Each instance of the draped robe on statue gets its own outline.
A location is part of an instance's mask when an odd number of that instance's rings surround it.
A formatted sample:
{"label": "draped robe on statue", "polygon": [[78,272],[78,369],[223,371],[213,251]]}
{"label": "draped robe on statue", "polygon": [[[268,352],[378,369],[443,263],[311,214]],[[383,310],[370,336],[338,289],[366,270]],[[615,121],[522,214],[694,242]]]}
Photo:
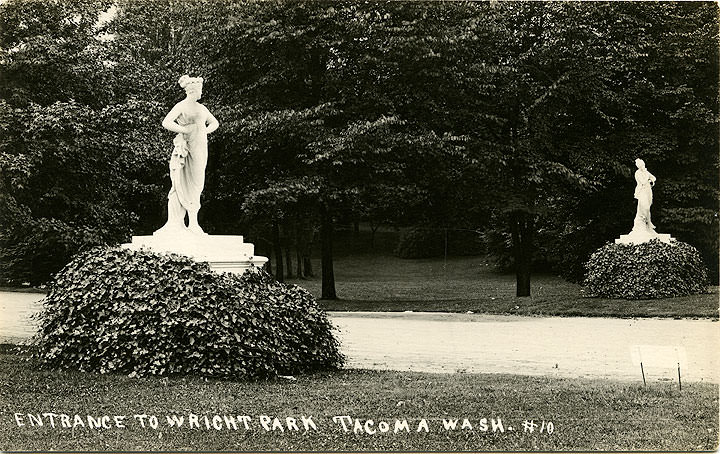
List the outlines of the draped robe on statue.
{"label": "draped robe on statue", "polygon": [[172,186],[168,195],[168,222],[156,233],[186,229],[184,221],[186,212],[197,212],[200,208],[200,196],[204,188],[205,172],[208,154],[206,127],[204,112],[201,111],[193,114],[182,112],[175,122],[182,126],[189,126],[191,129],[189,133],[179,133],[173,140],[174,146],[169,165]]}
{"label": "draped robe on statue", "polygon": [[651,221],[650,209],[652,204],[653,196],[651,183],[655,181],[655,177],[650,172],[645,169],[638,169],[635,174],[636,183],[637,183],[634,196],[638,201],[636,216],[634,222],[634,230],[645,231],[653,233],[655,228]]}

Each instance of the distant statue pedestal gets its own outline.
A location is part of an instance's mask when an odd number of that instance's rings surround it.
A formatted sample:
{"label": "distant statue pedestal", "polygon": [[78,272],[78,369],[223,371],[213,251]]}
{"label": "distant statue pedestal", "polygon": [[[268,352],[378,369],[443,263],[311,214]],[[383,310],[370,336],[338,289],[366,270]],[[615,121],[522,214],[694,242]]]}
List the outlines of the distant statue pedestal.
{"label": "distant statue pedestal", "polygon": [[243,242],[243,236],[237,235],[212,235],[196,233],[184,228],[178,228],[171,231],[167,229],[161,229],[152,235],[140,236],[133,236],[131,243],[122,244],[122,247],[133,250],[145,249],[159,253],[174,253],[191,257],[197,261],[208,262],[212,270],[219,272],[229,272],[242,275],[247,269],[260,270],[268,260],[265,256],[254,256],[254,244]]}
{"label": "distant statue pedestal", "polygon": [[615,244],[640,244],[648,242],[654,239],[656,239],[664,243],[669,243],[677,241],[669,234],[657,233],[653,230],[646,227],[644,223],[638,225],[637,219],[632,231],[628,234],[622,235],[617,239],[615,240]]}

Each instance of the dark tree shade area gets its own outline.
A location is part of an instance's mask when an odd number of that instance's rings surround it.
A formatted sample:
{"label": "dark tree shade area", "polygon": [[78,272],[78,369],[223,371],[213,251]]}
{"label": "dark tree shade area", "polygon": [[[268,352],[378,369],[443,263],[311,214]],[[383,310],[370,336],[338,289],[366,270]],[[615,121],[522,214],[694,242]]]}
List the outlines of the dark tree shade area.
{"label": "dark tree shade area", "polygon": [[8,0],[0,4],[0,279],[7,283],[44,282],[77,252],[99,244],[125,242],[131,234],[148,234],[163,224],[169,179],[167,165],[172,135],[159,126],[163,115],[184,95],[176,82],[182,73],[205,77],[204,102],[222,124],[212,138],[200,221],[209,234],[243,233],[267,254],[282,275],[312,275],[309,257],[313,248],[322,252],[323,297],[335,298],[331,240],[338,223],[478,230],[517,273],[518,296],[529,295],[532,267],[549,267],[574,280],[582,278],[582,265],[594,250],[632,228],[634,159],[640,156],[658,179],[652,217],[659,230],[697,247],[716,281],[718,272],[718,4],[711,2],[344,2],[300,1]]}

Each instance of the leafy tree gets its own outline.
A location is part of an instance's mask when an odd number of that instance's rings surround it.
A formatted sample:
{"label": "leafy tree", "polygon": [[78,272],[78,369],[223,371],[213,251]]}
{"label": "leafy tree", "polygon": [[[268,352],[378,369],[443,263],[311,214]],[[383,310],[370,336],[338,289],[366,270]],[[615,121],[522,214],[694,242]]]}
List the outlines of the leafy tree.
{"label": "leafy tree", "polygon": [[113,108],[106,105],[107,97],[101,88],[101,80],[109,71],[103,61],[102,44],[96,39],[98,16],[107,6],[102,2],[34,2],[8,1],[0,5],[0,113],[2,117],[0,139],[0,210],[2,217],[0,236],[1,276],[4,281],[41,283],[60,267],[79,249],[125,235],[135,219],[116,204],[119,169],[113,145],[119,141],[116,132],[104,128],[113,115]]}
{"label": "leafy tree", "polygon": [[[0,238],[5,275],[45,277],[86,243],[119,242],[132,232],[147,233],[162,223],[167,189],[167,160],[171,135],[158,127],[163,114],[183,96],[175,82],[182,73],[201,74],[207,81],[204,101],[222,124],[211,140],[201,222],[211,232],[257,229],[259,238],[284,231],[302,252],[297,263],[306,261],[311,232],[320,227],[323,251],[323,297],[335,297],[331,244],[335,223],[346,219],[405,226],[494,230],[510,240],[520,296],[529,294],[532,259],[541,258],[578,277],[578,268],[598,246],[629,229],[634,213],[632,167],[635,157],[643,157],[660,181],[653,210],[659,227],[698,247],[710,265],[717,264],[717,85],[716,4],[703,2],[646,4],[619,3],[301,2],[153,1],[83,2],[6,1],[0,7],[0,162],[4,221]],[[45,245],[33,265],[23,258],[38,242]]]}
{"label": "leafy tree", "polygon": [[[473,135],[478,159],[485,162],[489,173],[487,191],[490,203],[496,208],[496,221],[506,223],[503,231],[511,233],[518,284],[518,295],[530,295],[530,264],[539,228],[550,220],[574,231],[592,230],[600,222],[607,222],[616,231],[626,228],[632,218],[632,199],[616,217],[618,200],[630,193],[631,164],[636,156],[648,156],[648,142],[660,145],[657,155],[670,157],[666,135],[645,121],[670,101],[650,98],[638,87],[653,88],[649,63],[666,72],[669,65],[647,51],[667,45],[657,37],[645,32],[651,28],[665,31],[673,29],[664,5],[654,5],[649,21],[645,8],[624,3],[595,5],[511,2],[500,4],[484,18],[493,40],[479,40],[477,53],[485,52],[485,61],[464,77],[494,88],[487,106],[482,112],[487,126],[481,134]],[[713,23],[710,14],[713,7],[701,4],[696,12],[707,8],[690,27]],[[695,56],[698,49],[691,41],[679,46]],[[707,66],[702,71],[708,81],[717,70]],[[609,209],[598,211],[598,202]],[[706,129],[699,135],[711,138]],[[703,178],[711,187],[713,179]],[[706,38],[703,54],[709,49]],[[641,141],[628,141],[631,137]]]}
{"label": "leafy tree", "polygon": [[[621,18],[621,26],[608,27],[598,36],[614,46],[627,49],[604,57],[605,77],[609,82],[601,95],[614,101],[615,109],[607,110],[610,129],[600,131],[596,140],[604,153],[599,157],[616,156],[593,165],[594,177],[602,189],[586,196],[570,195],[557,202],[557,210],[574,215],[558,216],[554,222],[558,246],[564,245],[561,266],[568,277],[581,280],[585,272],[580,265],[606,241],[630,230],[636,202],[632,199],[634,158],[643,157],[659,180],[653,206],[653,215],[659,231],[667,232],[700,248],[713,276],[717,280],[717,201],[718,197],[717,146],[717,80],[716,5],[709,3],[680,4],[664,3],[647,8],[629,4],[614,4],[606,10],[609,25],[615,16]],[[610,56],[617,61],[610,65]]]}

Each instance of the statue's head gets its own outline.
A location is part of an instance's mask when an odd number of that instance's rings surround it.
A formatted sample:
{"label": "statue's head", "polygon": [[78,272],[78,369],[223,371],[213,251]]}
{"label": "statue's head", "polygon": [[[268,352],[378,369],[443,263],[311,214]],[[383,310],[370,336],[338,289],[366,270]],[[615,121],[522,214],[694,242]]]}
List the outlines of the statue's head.
{"label": "statue's head", "polygon": [[203,77],[191,77],[187,75],[182,75],[178,82],[181,87],[185,90],[187,95],[192,98],[196,100],[202,98]]}
{"label": "statue's head", "polygon": [[635,163],[638,169],[643,169],[645,168],[645,164],[643,160],[638,158],[638,159],[635,160]]}

